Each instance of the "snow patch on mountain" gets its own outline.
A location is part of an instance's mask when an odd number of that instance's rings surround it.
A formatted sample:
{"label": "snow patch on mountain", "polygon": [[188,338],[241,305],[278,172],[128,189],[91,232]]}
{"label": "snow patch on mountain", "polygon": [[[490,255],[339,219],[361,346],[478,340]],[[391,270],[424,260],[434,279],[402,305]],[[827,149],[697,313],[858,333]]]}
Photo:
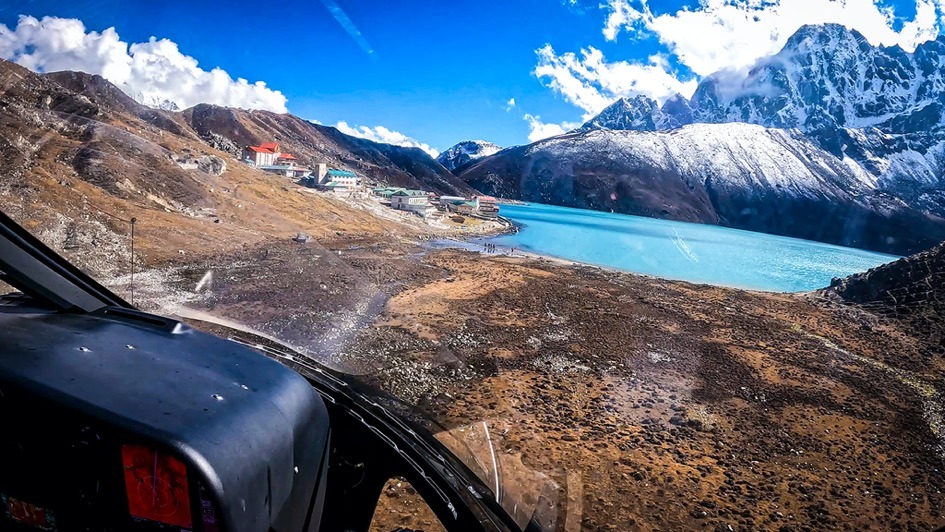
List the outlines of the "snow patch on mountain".
{"label": "snow patch on mountain", "polygon": [[470,140],[458,143],[442,153],[437,158],[438,162],[451,171],[478,159],[496,154],[503,149],[499,146],[490,142],[482,140]]}
{"label": "snow patch on mountain", "polygon": [[529,147],[527,155],[532,156],[544,151],[560,160],[582,160],[592,154],[609,160],[622,167],[645,168],[677,173],[687,178],[704,182],[711,180],[715,187],[754,190],[777,190],[780,194],[801,197],[816,198],[837,190],[864,193],[876,189],[877,179],[850,158],[836,158],[808,141],[799,130],[772,129],[745,123],[691,124],[675,130],[662,132],[618,131],[590,131],[582,135],[556,137]]}
{"label": "snow patch on mountain", "polygon": [[152,93],[146,93],[130,91],[126,85],[122,89],[133,98],[137,102],[152,108],[167,111],[171,111],[175,112],[180,110],[179,106],[172,100],[158,96]]}

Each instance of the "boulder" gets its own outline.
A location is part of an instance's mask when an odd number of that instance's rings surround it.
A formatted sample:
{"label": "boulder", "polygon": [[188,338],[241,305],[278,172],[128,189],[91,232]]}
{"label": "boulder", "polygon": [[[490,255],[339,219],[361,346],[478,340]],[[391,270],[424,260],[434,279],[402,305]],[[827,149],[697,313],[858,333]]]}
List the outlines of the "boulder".
{"label": "boulder", "polygon": [[211,155],[209,156],[202,156],[197,159],[197,166],[199,170],[214,175],[222,175],[227,169],[225,161],[219,157]]}

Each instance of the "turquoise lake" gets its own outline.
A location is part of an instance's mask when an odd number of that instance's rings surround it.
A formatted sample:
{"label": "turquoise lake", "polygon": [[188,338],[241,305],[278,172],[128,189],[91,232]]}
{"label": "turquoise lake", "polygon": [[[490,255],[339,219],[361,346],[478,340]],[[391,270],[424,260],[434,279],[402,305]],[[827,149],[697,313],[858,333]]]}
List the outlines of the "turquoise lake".
{"label": "turquoise lake", "polygon": [[804,240],[720,227],[537,204],[501,205],[501,215],[521,225],[521,232],[489,239],[494,244],[561,258],[665,278],[730,287],[779,292],[807,291],[828,286],[832,278],[848,276],[894,260],[896,256]]}

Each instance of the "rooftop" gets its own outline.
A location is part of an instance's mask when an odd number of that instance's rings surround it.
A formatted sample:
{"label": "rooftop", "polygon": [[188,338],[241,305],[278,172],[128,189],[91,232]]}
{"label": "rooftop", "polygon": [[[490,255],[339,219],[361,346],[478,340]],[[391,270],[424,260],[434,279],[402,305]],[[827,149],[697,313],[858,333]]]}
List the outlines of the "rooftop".
{"label": "rooftop", "polygon": [[247,149],[253,152],[260,153],[275,153],[272,149],[261,147],[263,146],[248,146]]}
{"label": "rooftop", "polygon": [[333,177],[357,177],[357,175],[353,172],[345,170],[330,169],[327,171],[327,175]]}
{"label": "rooftop", "polygon": [[284,165],[260,165],[255,167],[258,169],[267,170],[281,170],[304,171],[309,171],[309,169],[305,167],[298,166]]}

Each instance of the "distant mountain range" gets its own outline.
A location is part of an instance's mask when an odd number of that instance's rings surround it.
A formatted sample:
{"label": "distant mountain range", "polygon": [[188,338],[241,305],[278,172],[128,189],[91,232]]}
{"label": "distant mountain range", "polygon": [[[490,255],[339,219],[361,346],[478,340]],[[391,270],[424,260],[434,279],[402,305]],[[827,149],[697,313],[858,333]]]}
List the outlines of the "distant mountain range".
{"label": "distant mountain range", "polygon": [[501,151],[501,147],[490,142],[482,140],[470,140],[461,142],[451,147],[439,155],[436,160],[446,168],[451,171],[455,170],[475,160],[492,155]]}
{"label": "distant mountain range", "polygon": [[912,54],[895,47],[874,47],[859,33],[838,25],[802,26],[776,55],[761,60],[746,74],[721,72],[703,79],[690,99],[678,95],[661,104],[642,96],[617,101],[576,131],[475,161],[456,172],[470,185],[485,192],[525,200],[730,226],[905,254],[925,249],[945,239],[945,37],[923,43]]}
{"label": "distant mountain range", "polygon": [[585,128],[642,130],[647,131],[671,129],[694,123],[717,123],[744,122],[775,128],[797,128],[807,132],[843,128],[860,129],[874,127],[892,133],[916,133],[942,127],[942,112],[945,99],[945,36],[919,45],[913,54],[898,47],[873,47],[859,32],[834,24],[820,26],[804,26],[791,36],[778,54],[761,60],[746,74],[738,75],[728,72],[719,72],[701,80],[691,100],[677,95],[660,106],[646,96],[619,100],[586,124]]}

